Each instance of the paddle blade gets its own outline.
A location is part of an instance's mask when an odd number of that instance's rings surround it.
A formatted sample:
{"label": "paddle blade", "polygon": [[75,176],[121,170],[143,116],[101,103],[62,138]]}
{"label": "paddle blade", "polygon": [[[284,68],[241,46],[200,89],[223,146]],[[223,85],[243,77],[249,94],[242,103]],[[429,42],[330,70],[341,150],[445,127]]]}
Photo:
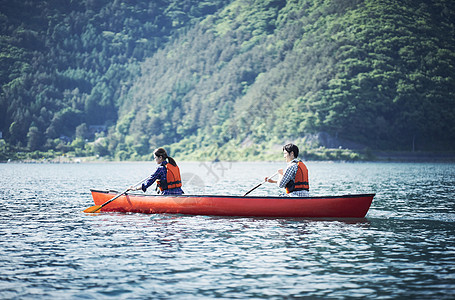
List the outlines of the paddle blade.
{"label": "paddle blade", "polygon": [[94,213],[99,212],[99,211],[101,207],[101,205],[94,205],[96,206],[92,206],[88,208],[83,211],[85,213]]}

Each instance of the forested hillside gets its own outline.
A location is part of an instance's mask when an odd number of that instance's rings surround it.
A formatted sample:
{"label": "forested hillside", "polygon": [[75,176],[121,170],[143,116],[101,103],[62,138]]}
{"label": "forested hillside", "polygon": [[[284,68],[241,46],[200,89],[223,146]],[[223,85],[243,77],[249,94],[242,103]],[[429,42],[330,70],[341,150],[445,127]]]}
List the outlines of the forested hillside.
{"label": "forested hillside", "polygon": [[161,47],[193,25],[225,5],[229,1],[136,1],[80,0],[6,1],[0,0],[0,26],[1,30],[0,79],[1,88],[0,101],[0,129],[7,144],[3,149],[25,151],[54,149],[60,151],[77,150],[79,154],[91,154],[95,149],[84,145],[85,140],[94,138],[94,133],[116,124],[120,100],[140,73],[140,64],[146,57],[150,57]]}
{"label": "forested hillside", "polygon": [[139,159],[149,157],[151,149],[166,145],[176,157],[195,159],[239,159],[262,157],[267,150],[286,141],[296,141],[309,153],[320,145],[313,137],[322,131],[337,140],[348,141],[362,149],[452,151],[455,145],[455,3],[449,0],[430,1],[280,0],[251,1],[245,0],[221,1],[94,1],[0,1],[1,55],[0,131],[3,135],[2,153],[23,151],[44,153],[67,152],[77,155],[99,155],[122,159]]}

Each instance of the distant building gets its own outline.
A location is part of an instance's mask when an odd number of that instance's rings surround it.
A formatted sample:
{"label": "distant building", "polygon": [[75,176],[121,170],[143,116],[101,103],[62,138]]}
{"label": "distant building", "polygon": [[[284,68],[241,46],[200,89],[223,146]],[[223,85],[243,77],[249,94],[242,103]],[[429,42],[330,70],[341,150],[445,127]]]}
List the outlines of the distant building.
{"label": "distant building", "polygon": [[69,137],[64,135],[61,135],[59,138],[60,140],[66,143],[71,143],[72,141],[73,140]]}
{"label": "distant building", "polygon": [[107,131],[107,126],[105,125],[89,125],[89,132],[92,134],[104,132],[105,134]]}

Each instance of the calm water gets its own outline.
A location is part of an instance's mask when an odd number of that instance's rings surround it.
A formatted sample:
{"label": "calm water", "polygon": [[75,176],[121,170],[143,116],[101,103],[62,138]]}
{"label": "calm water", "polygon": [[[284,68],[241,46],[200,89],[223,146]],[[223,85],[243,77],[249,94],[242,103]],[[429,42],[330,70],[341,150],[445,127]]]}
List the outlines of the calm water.
{"label": "calm water", "polygon": [[[271,298],[384,298],[455,299],[455,164],[345,163],[313,163],[309,162],[312,195],[334,195],[354,193],[377,193],[366,219],[342,220],[286,219],[104,213],[86,216],[81,210],[93,205],[89,189],[94,188],[122,190],[146,176],[154,167],[153,163],[47,164],[0,164],[0,299],[124,299]],[[186,193],[242,195],[285,164],[279,163],[180,163]],[[257,189],[252,195],[275,195],[277,190],[273,184],[266,184]]]}

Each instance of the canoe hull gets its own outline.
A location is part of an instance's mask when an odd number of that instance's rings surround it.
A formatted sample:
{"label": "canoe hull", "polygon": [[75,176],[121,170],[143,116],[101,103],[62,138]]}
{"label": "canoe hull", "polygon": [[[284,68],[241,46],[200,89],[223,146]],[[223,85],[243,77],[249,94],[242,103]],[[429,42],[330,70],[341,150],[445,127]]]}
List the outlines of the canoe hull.
{"label": "canoe hull", "polygon": [[[376,194],[366,194],[335,196],[326,196],[302,198],[290,197],[260,197],[254,196],[250,197],[207,195],[181,195],[175,196],[171,195],[165,196],[159,195],[127,194],[120,197],[103,207],[100,211],[109,212],[124,212],[153,214],[158,213],[199,215],[232,216],[279,217],[337,218],[364,218]],[[101,205],[116,196],[115,192],[91,190],[92,195],[95,205]]]}

